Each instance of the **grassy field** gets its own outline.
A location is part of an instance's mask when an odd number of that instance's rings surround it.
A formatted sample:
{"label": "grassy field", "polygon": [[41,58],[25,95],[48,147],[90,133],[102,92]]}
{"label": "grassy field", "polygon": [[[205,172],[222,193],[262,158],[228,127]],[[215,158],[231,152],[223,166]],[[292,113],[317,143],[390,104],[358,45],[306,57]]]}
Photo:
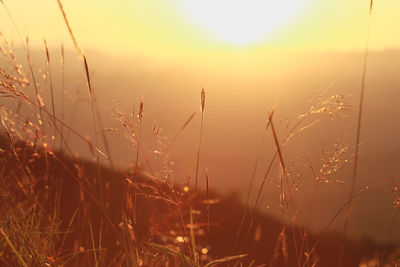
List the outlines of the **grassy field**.
{"label": "grassy field", "polygon": [[[113,150],[108,141],[107,132],[116,129],[105,129],[92,84],[90,64],[75,38],[62,4],[57,2],[80,61],[86,85],[79,89],[87,95],[90,117],[87,123],[88,132],[77,132],[70,124],[64,111],[65,101],[78,101],[66,89],[64,49],[61,45],[57,63],[44,41],[44,67],[37,71],[32,64],[28,38],[21,41],[26,56],[22,59],[15,54],[14,45],[0,34],[0,113],[1,119],[0,154],[0,265],[13,266],[400,266],[400,245],[390,242],[400,208],[400,181],[394,178],[392,188],[394,217],[391,225],[381,225],[388,230],[386,241],[382,243],[371,240],[353,240],[346,235],[353,201],[369,188],[356,189],[356,182],[362,117],[363,96],[358,109],[357,135],[355,147],[341,138],[327,151],[320,165],[313,164],[310,160],[306,166],[314,181],[310,203],[301,203],[298,199],[304,174],[296,168],[296,162],[288,161],[284,153],[285,146],[301,132],[317,126],[318,120],[308,120],[311,115],[338,117],[343,113],[353,112],[344,96],[316,96],[316,102],[289,127],[285,136],[280,135],[274,106],[269,112],[260,146],[249,182],[247,198],[243,201],[237,194],[221,195],[219,189],[210,187],[209,171],[201,172],[203,137],[207,120],[207,90],[199,90],[199,112],[190,114],[173,137],[162,136],[159,123],[151,128],[156,140],[162,140],[159,150],[149,153],[143,146],[143,139],[146,102],[140,100],[137,110],[131,112],[113,111],[114,115],[135,150],[135,161],[130,168],[122,167],[111,158]],[[297,224],[298,216],[311,217],[321,183],[329,182],[345,166],[354,166],[352,180],[349,184],[349,198],[338,200],[339,209],[326,220],[326,225],[321,233],[312,233],[307,224]],[[175,143],[190,124],[198,123],[200,131],[193,141],[197,144],[195,174],[182,182],[173,182],[174,163],[172,151]],[[279,188],[279,210],[281,221],[260,211],[266,182],[273,170],[278,165],[276,184]],[[274,155],[268,164],[261,182],[255,184],[256,174],[265,138],[273,140]],[[81,158],[68,143],[72,136],[91,151],[92,159]],[[332,233],[329,228],[339,216],[345,216],[344,233]],[[57,92],[52,71],[54,64],[60,65],[62,92]],[[367,45],[360,95],[364,95],[368,49]],[[151,163],[153,155],[161,158],[162,163],[156,170]],[[63,100],[54,100],[61,95]]]}

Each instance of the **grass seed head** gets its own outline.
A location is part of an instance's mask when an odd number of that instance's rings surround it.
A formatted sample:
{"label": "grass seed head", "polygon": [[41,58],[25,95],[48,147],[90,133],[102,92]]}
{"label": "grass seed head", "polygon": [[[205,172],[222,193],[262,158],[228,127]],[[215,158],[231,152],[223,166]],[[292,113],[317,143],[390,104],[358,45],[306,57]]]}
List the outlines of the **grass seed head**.
{"label": "grass seed head", "polygon": [[203,86],[201,93],[201,110],[202,114],[204,114],[205,106],[205,99],[206,99],[204,87]]}
{"label": "grass seed head", "polygon": [[144,112],[143,107],[144,109],[144,104],[143,97],[140,101],[139,110],[138,116],[139,122],[141,122],[143,118],[143,114]]}
{"label": "grass seed head", "polygon": [[393,184],[393,191],[394,205],[397,210],[400,210],[400,179],[398,178],[399,179],[394,179]]}

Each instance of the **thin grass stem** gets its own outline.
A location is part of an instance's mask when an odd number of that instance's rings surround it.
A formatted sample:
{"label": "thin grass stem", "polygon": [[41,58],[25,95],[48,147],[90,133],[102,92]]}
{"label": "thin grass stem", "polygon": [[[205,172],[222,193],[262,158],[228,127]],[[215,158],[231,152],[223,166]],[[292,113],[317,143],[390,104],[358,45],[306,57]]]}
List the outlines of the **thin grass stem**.
{"label": "thin grass stem", "polygon": [[[358,112],[357,129],[355,146],[354,165],[352,176],[352,179],[349,194],[349,200],[351,199],[354,193],[357,177],[358,168],[359,160],[359,151],[361,135],[361,127],[363,114],[364,100],[365,91],[366,75],[368,61],[371,26],[372,9],[373,5],[373,0],[370,1],[370,6],[367,29],[367,36],[365,49],[364,53],[362,73],[361,77],[360,92],[359,110]],[[348,227],[351,213],[352,203],[350,200],[346,212],[343,233],[343,240],[345,240],[347,236]],[[339,257],[338,266],[341,266],[344,253],[344,242],[341,248]]]}

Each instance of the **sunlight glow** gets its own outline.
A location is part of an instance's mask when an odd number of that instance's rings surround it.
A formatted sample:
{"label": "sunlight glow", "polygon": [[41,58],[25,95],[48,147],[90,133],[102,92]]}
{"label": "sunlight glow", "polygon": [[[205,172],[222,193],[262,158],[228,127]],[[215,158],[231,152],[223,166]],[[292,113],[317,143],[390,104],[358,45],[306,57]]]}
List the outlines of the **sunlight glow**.
{"label": "sunlight glow", "polygon": [[291,22],[305,7],[309,0],[208,0],[180,0],[181,6],[186,17],[197,25],[204,29],[216,39],[225,42],[241,46],[261,42],[268,38],[280,28]]}

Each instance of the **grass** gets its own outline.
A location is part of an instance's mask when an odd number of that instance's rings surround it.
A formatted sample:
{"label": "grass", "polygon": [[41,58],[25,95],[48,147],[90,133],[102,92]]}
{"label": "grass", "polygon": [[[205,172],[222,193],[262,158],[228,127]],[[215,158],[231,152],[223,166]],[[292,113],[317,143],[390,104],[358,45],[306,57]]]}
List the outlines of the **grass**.
{"label": "grass", "polygon": [[195,179],[195,192],[197,192],[198,180],[199,167],[200,159],[200,155],[202,142],[203,132],[203,123],[205,107],[205,103],[206,97],[204,88],[202,88],[201,95],[201,99],[200,97],[201,103],[201,113],[200,132],[199,143],[198,147],[196,164]]}
{"label": "grass", "polygon": [[[366,51],[362,81],[353,175],[348,199],[341,201],[339,209],[326,219],[326,224],[321,233],[316,234],[309,231],[308,222],[303,226],[297,224],[297,217],[304,211],[311,217],[321,183],[330,180],[346,164],[350,148],[343,136],[324,155],[322,162],[316,164],[305,155],[305,165],[310,174],[298,171],[285,152],[296,135],[316,126],[324,115],[335,117],[351,111],[345,99],[337,94],[327,98],[321,94],[305,113],[299,116],[293,126],[288,126],[285,135],[279,135],[282,131],[277,123],[276,106],[270,111],[251,175],[246,202],[242,203],[237,195],[220,196],[212,186],[212,178],[205,168],[205,191],[200,188],[200,160],[203,137],[206,94],[203,87],[200,96],[200,128],[193,185],[189,183],[180,184],[164,178],[151,163],[152,156],[143,147],[142,132],[144,116],[144,101],[140,101],[137,115],[114,110],[114,115],[119,121],[136,151],[136,160],[133,168],[123,168],[113,161],[92,85],[89,64],[73,33],[61,1],[57,0],[63,18],[78,55],[82,60],[91,114],[94,144],[65,121],[64,92],[66,87],[64,46],[61,46],[62,108],[57,107],[51,70],[54,66],[50,51],[44,40],[49,86],[38,87],[38,77],[30,58],[29,39],[24,43],[27,61],[25,66],[21,67],[7,41],[3,42],[3,59],[15,67],[11,68],[0,65],[0,97],[7,100],[7,105],[0,106],[0,113],[4,135],[0,137],[0,265],[23,266],[276,266],[337,266],[331,258],[338,258],[340,266],[361,266],[371,262],[378,266],[392,265],[399,266],[400,249],[390,243],[399,210],[399,186],[397,180],[393,184],[395,213],[384,244],[373,242],[367,246],[362,242],[348,239],[346,235],[351,205],[356,198],[368,189],[363,188],[357,192],[355,185],[361,132],[361,121],[368,47]],[[152,127],[157,140],[164,140],[163,149],[156,152],[162,156],[167,173],[175,172],[169,165],[175,142],[197,116],[193,112],[172,138],[163,137],[159,124]],[[274,183],[280,192],[279,197],[281,216],[280,221],[260,212],[265,187]],[[265,164],[264,175],[256,189],[257,170],[261,167],[261,153],[269,131],[275,148],[273,155]],[[70,134],[94,151],[95,163],[79,158],[68,143]],[[316,181],[310,203],[303,204],[299,199],[302,181],[309,176]],[[346,209],[344,235],[330,235],[330,227]],[[44,100],[50,94],[50,111]],[[256,190],[255,198],[252,202],[251,193]],[[97,137],[102,134],[102,144]]]}
{"label": "grass", "polygon": [[[371,22],[371,18],[373,7],[373,0],[371,0],[370,5],[368,21],[367,34],[366,46],[365,48],[363,66],[361,78],[359,107],[357,125],[356,142],[355,146],[354,165],[352,179],[349,195],[349,199],[351,199],[354,193],[356,182],[358,169],[359,157],[359,151],[361,136],[361,127],[363,115],[365,88],[366,75],[368,59],[369,49],[370,34]],[[344,225],[343,235],[343,239],[345,239],[347,235],[348,228],[352,206],[352,202],[349,202],[346,213],[346,217]],[[341,251],[338,262],[338,266],[342,265],[342,259],[344,251],[344,246],[343,244]]]}

